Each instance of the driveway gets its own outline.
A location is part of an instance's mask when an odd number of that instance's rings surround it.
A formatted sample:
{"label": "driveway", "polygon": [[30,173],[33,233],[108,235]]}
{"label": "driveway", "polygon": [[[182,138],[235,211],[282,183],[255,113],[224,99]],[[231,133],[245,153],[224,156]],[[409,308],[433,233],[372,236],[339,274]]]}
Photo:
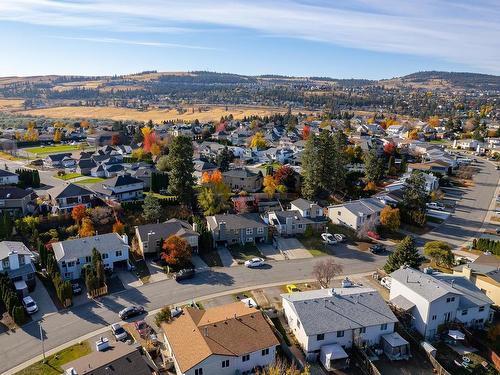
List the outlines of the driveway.
{"label": "driveway", "polygon": [[201,271],[209,269],[208,265],[197,255],[193,255],[191,261],[197,271]]}
{"label": "driveway", "polygon": [[228,249],[224,247],[218,247],[217,250],[218,253],[222,263],[224,267],[228,267],[237,266],[238,264],[234,259]]}
{"label": "driveway", "polygon": [[266,258],[279,261],[285,259],[285,257],[274,244],[260,243],[258,243],[257,246],[262,255]]}
{"label": "driveway", "polygon": [[125,269],[117,269],[116,268],[115,273],[121,281],[125,289],[137,288],[137,287],[142,285],[142,283],[132,272]]}
{"label": "driveway", "polygon": [[41,320],[44,317],[50,314],[58,312],[57,308],[53,302],[46,289],[42,282],[36,277],[36,286],[33,292],[28,293],[35,301],[39,309],[37,313],[30,316],[35,321]]}
{"label": "driveway", "polygon": [[169,278],[168,276],[159,265],[154,262],[150,260],[146,260],[146,264],[150,273],[149,283],[154,283],[159,281],[168,280]]}
{"label": "driveway", "polygon": [[279,250],[284,253],[286,258],[291,259],[301,259],[310,258],[314,257],[311,254],[303,245],[298,239],[294,238],[287,238],[277,237],[276,240]]}

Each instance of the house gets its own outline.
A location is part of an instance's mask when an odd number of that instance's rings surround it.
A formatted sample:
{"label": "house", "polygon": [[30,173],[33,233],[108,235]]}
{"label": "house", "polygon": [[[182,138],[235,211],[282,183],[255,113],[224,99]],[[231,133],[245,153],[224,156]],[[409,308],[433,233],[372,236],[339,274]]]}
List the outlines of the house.
{"label": "house", "polygon": [[136,345],[132,345],[119,341],[114,341],[110,344],[109,340],[109,349],[102,351],[93,351],[89,354],[67,363],[61,366],[64,371],[64,375],[120,375],[124,374],[145,375],[150,375],[157,374],[158,368],[140,346]]}
{"label": "house", "polygon": [[44,160],[44,164],[49,167],[58,168],[64,167],[63,166],[63,161],[66,157],[66,159],[65,163],[67,164],[72,154],[70,153],[58,153],[60,154],[55,154],[47,155],[45,159]]}
{"label": "house", "polygon": [[378,199],[374,198],[365,198],[363,199],[347,202],[338,205],[328,206],[328,216],[334,224],[341,224],[356,230],[360,229],[363,225],[373,219],[374,224],[378,223],[380,214],[385,205]]}
{"label": "house", "polygon": [[323,214],[323,209],[317,204],[301,198],[292,201],[290,210],[282,211],[270,211],[267,216],[270,225],[274,227],[280,235],[290,236],[289,235],[303,234],[307,228],[311,228],[314,232],[319,232],[324,230],[329,219]]}
{"label": "house", "polygon": [[29,213],[32,213],[35,209],[34,197],[37,195],[30,189],[23,189],[16,186],[0,186],[0,213],[7,212],[14,217],[23,216]]}
{"label": "house", "polygon": [[195,253],[198,251],[198,243],[199,233],[195,231],[189,223],[174,218],[162,223],[141,225],[135,227],[135,235],[138,240],[139,250],[143,255],[152,254],[158,254],[161,248],[162,240],[165,240],[171,236],[174,235],[184,239],[188,242]]}
{"label": "house", "polygon": [[409,130],[408,126],[405,124],[400,124],[396,125],[391,125],[386,128],[386,130],[385,130],[388,136],[393,137],[401,136],[408,132]]}
{"label": "house", "polygon": [[390,292],[390,300],[393,305],[411,314],[413,327],[426,338],[433,338],[437,335],[439,326],[445,323],[457,321],[471,327],[481,327],[491,319],[490,307],[493,302],[470,281],[464,277],[446,274],[429,274],[410,268],[403,267],[391,273],[392,280]]}
{"label": "house", "polygon": [[18,175],[15,173],[6,170],[0,169],[0,185],[16,185],[19,181]]}
{"label": "house", "polygon": [[166,355],[173,361],[175,369],[178,375],[206,375],[215,374],[219,375],[248,374],[253,373],[255,368],[268,366],[275,361],[276,351],[279,342],[263,315],[262,312],[240,301],[203,310],[190,307],[184,308],[181,315],[167,323],[162,323],[161,327],[163,331],[166,350]]}
{"label": "house", "polygon": [[218,169],[217,165],[205,161],[199,160],[194,160],[194,170],[193,175],[199,185],[201,182],[202,176],[204,172],[210,173]]}
{"label": "house", "polygon": [[[425,181],[425,191],[430,194],[430,193],[439,189],[439,179],[431,173],[423,173],[422,175]],[[407,173],[398,180],[392,183],[387,185],[384,187],[385,191],[392,191],[396,190],[403,189],[406,184],[406,180],[411,177],[411,173]]]}
{"label": "house", "polygon": [[76,172],[80,173],[80,174],[88,176],[91,175],[91,170],[97,166],[94,160],[90,158],[85,158],[79,160],[76,165]]}
{"label": "house", "polygon": [[247,168],[236,168],[222,173],[224,183],[225,183],[233,190],[243,191],[250,192],[256,192],[262,189],[263,181],[263,175],[261,171],[255,172]]}
{"label": "house", "polygon": [[463,276],[469,280],[492,300],[494,305],[500,306],[500,261],[495,255],[481,255],[472,262],[465,265],[460,265],[453,268],[453,275]]}
{"label": "house", "polygon": [[129,250],[128,239],[126,235],[121,236],[115,232],[105,234],[56,242],[52,244],[54,253],[62,278],[66,280],[73,280],[81,277],[81,270],[84,265],[91,262],[92,251],[94,248],[99,251],[103,259],[104,267],[112,270],[116,267],[128,268]]}
{"label": "house", "polygon": [[268,239],[268,226],[257,213],[246,213],[244,214],[224,214],[206,217],[208,229],[212,232],[213,240],[216,245],[223,245],[240,244],[260,242],[266,242]]}
{"label": "house", "polygon": [[477,149],[477,148],[480,144],[480,142],[474,139],[460,139],[458,140],[454,140],[453,143],[452,147],[455,149],[475,150]]}
{"label": "house", "polygon": [[130,172],[131,176],[140,180],[144,183],[144,188],[145,190],[149,190],[151,186],[152,178],[153,173],[158,173],[154,168],[143,166],[142,166]]}
{"label": "house", "polygon": [[48,191],[48,195],[51,202],[53,212],[70,212],[76,205],[83,205],[88,208],[91,207],[92,200],[95,196],[95,193],[87,188],[73,183],[57,186]]}
{"label": "house", "polygon": [[[395,324],[398,320],[378,292],[371,288],[357,287],[349,288],[333,288],[281,294],[284,315],[287,323],[305,354],[308,360],[315,361],[319,356],[327,370],[345,367],[345,362],[348,356],[345,350],[351,348],[353,344],[360,345],[364,344],[371,345],[379,344],[383,336],[394,332]],[[404,356],[409,354],[403,352]]]}
{"label": "house", "polygon": [[36,270],[32,261],[33,254],[22,242],[8,241],[0,241],[0,273],[5,272],[14,284],[17,290],[21,291],[34,289],[36,283],[35,274]]}
{"label": "house", "polygon": [[144,181],[134,177],[129,174],[124,174],[109,179],[102,182],[96,183],[91,185],[91,189],[101,198],[107,200],[112,200],[120,202],[122,201],[137,200],[143,200]]}
{"label": "house", "polygon": [[409,163],[407,167],[409,173],[415,170],[419,170],[425,172],[438,173],[442,175],[447,175],[451,173],[451,165],[445,161],[439,160],[435,160],[426,162],[418,163]]}

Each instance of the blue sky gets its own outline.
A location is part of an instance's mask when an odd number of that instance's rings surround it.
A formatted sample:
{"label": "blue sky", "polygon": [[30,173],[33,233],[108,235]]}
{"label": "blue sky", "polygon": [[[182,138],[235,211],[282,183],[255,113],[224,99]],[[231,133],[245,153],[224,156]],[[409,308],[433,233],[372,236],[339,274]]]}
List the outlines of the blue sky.
{"label": "blue sky", "polygon": [[388,78],[422,70],[471,71],[500,75],[500,2],[496,0],[422,0],[414,1],[390,0],[108,0],[0,0],[0,41],[2,48],[0,75],[71,74],[95,75],[132,73],[147,70],[170,71],[205,70],[246,74],[275,74],[348,78]]}

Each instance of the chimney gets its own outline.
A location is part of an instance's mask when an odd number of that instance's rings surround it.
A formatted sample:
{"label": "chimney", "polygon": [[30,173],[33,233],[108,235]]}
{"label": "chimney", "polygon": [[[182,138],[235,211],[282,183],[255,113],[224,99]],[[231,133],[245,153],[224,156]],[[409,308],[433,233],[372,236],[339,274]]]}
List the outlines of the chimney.
{"label": "chimney", "polygon": [[455,280],[453,278],[451,281],[451,286],[453,289],[454,285]]}
{"label": "chimney", "polygon": [[205,327],[204,330],[204,336],[207,337],[208,337],[208,327]]}

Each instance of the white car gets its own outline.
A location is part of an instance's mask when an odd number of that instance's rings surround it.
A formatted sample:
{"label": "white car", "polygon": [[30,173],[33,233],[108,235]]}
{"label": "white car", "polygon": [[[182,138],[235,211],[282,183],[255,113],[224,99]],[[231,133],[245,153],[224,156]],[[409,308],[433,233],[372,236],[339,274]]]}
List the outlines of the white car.
{"label": "white car", "polygon": [[345,235],[336,233],[337,234],[334,234],[335,239],[339,242],[341,242],[345,241],[346,237]]}
{"label": "white car", "polygon": [[321,236],[323,242],[327,244],[332,244],[332,245],[337,243],[338,242],[336,238],[330,233],[322,233]]}
{"label": "white car", "polygon": [[252,259],[245,261],[244,265],[249,268],[252,268],[259,267],[265,264],[265,263],[264,259],[260,258],[252,258]]}
{"label": "white car", "polygon": [[30,314],[30,315],[35,313],[38,311],[38,307],[34,300],[33,300],[31,296],[27,296],[23,298],[22,302],[24,307],[28,314]]}
{"label": "white car", "polygon": [[441,203],[435,202],[431,202],[426,204],[427,208],[443,211],[444,209],[444,205]]}
{"label": "white car", "polygon": [[117,341],[122,341],[126,339],[127,339],[128,335],[127,331],[118,323],[115,323],[111,325],[111,330],[113,335]]}
{"label": "white car", "polygon": [[381,279],[380,284],[385,287],[385,288],[391,290],[392,278],[387,276]]}

